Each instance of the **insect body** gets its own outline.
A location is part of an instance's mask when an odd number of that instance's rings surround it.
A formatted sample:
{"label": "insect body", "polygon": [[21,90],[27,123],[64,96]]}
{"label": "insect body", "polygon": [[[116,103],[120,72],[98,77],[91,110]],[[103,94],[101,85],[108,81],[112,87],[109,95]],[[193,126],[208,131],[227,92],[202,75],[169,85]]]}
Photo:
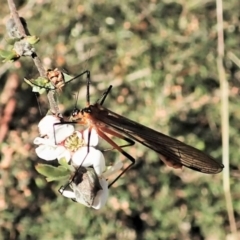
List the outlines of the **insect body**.
{"label": "insect body", "polygon": [[[70,119],[80,124],[86,125],[86,124],[97,131],[98,135],[108,142],[112,147],[120,152],[130,160],[131,164],[126,168],[122,172],[110,185],[110,186],[125,172],[135,163],[135,159],[122,149],[124,147],[133,145],[136,141],[158,153],[161,160],[166,164],[174,168],[180,168],[184,166],[196,171],[209,174],[215,174],[221,172],[224,167],[223,165],[210,156],[195,148],[154,130],[131,120],[116,113],[102,106],[112,87],[111,85],[100,99],[94,104],[91,105],[89,99],[89,85],[88,83],[87,94],[87,106],[81,110],[75,108]],[[110,138],[106,135],[111,135],[125,140],[129,143],[123,146],[119,146]]]}

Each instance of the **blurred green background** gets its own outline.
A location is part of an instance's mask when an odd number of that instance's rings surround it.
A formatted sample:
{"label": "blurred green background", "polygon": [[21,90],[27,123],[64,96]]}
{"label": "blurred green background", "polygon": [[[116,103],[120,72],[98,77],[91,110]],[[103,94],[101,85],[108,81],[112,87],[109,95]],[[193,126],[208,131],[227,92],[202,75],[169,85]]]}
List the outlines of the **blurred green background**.
{"label": "blurred green background", "polygon": [[[33,1],[18,1],[19,14],[26,19],[31,34],[39,37],[40,41],[35,48],[46,69],[56,67],[74,76],[87,69],[91,71],[91,102],[95,101],[109,85],[113,84],[113,90],[104,105],[110,109],[131,119],[169,135],[208,153],[220,161],[222,156],[221,137],[220,92],[218,74],[216,66],[217,46],[216,1],[165,0],[139,1],[116,1],[99,0],[80,1],[72,0]],[[136,165],[121,178],[110,190],[110,196],[106,207],[98,211],[88,208],[64,198],[58,193],[59,183],[47,183],[44,178],[36,172],[35,166],[40,160],[36,157],[32,141],[38,134],[37,124],[49,107],[45,94],[38,99],[41,113],[36,98],[31,89],[22,79],[38,77],[38,73],[31,59],[22,58],[14,63],[2,63],[0,67],[0,102],[2,119],[1,134],[3,140],[1,144],[0,215],[0,239],[87,239],[149,239],[200,239],[213,240],[230,238],[230,230],[222,184],[222,174],[214,175],[205,175],[188,169],[174,170],[164,165],[155,153],[137,144],[125,150],[136,159]],[[240,226],[239,160],[240,134],[239,91],[240,71],[232,56],[240,57],[239,49],[240,43],[239,33],[240,25],[239,0],[224,1],[224,28],[226,55],[224,62],[229,83],[230,101],[230,159],[231,187],[236,224]],[[68,116],[77,101],[75,95],[80,90],[78,104],[79,108],[85,106],[86,92],[85,84],[86,80],[82,78],[67,85],[62,92],[58,94],[59,107],[64,115]],[[0,14],[2,21],[0,27],[1,40],[0,47],[4,49],[7,45],[5,23],[9,16],[8,3],[2,3]],[[106,161],[112,162],[123,158],[118,152],[112,151],[106,157]]]}

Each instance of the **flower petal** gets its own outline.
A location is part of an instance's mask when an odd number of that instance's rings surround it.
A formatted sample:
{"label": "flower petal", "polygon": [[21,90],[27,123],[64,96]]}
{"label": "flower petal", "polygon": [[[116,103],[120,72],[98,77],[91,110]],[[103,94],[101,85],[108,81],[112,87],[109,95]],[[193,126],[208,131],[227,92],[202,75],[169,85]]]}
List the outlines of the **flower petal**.
{"label": "flower petal", "polygon": [[56,146],[54,143],[53,139],[44,138],[40,137],[36,137],[33,142],[34,144],[39,145],[45,145],[52,146]]}
{"label": "flower petal", "polygon": [[41,145],[39,146],[35,149],[35,150],[38,157],[48,161],[53,160],[54,160],[61,154],[65,151],[67,150],[62,146],[58,146],[56,147],[45,145]]}
{"label": "flower petal", "polygon": [[69,162],[71,158],[71,154],[69,150],[68,152],[68,150],[64,148],[64,152],[61,147],[62,146],[59,146],[56,151],[57,151],[57,156],[58,154],[57,159],[60,160],[61,158],[65,158],[66,161]]}
{"label": "flower petal", "polygon": [[83,139],[83,136],[81,131],[75,131],[79,139]]}
{"label": "flower petal", "polygon": [[72,159],[73,164],[78,167],[78,166],[82,165],[84,167],[94,166],[93,167],[97,175],[100,176],[105,169],[106,168],[105,164],[105,160],[103,155],[102,152],[92,147],[89,147],[89,154],[88,151],[88,147],[82,147],[73,154]]}
{"label": "flower petal", "polygon": [[[91,132],[89,145],[92,146],[97,146],[99,139],[98,135],[95,129],[92,129]],[[88,127],[85,131],[84,129],[83,136],[84,140],[87,145],[88,143],[89,133],[89,129]]]}
{"label": "flower petal", "polygon": [[40,135],[49,135],[49,133],[53,133],[54,132],[53,128],[53,124],[58,123],[60,123],[60,119],[57,117],[53,115],[48,115],[46,116],[40,121],[38,125],[39,129]]}
{"label": "flower petal", "polygon": [[74,192],[70,190],[63,190],[61,189],[59,190],[61,194],[65,197],[73,199],[77,198],[76,197]]}
{"label": "flower petal", "polygon": [[[106,203],[108,198],[108,182],[104,179],[99,179],[100,184],[102,187],[102,189],[98,191],[95,197],[94,198],[92,205],[89,205],[91,204],[87,202],[84,195],[86,193],[81,193],[76,184],[72,183],[71,185],[72,189],[73,187],[74,197],[77,202],[82,204],[88,207],[91,207],[95,209],[99,209],[103,207]],[[73,194],[67,193],[63,195],[73,196]]]}
{"label": "flower petal", "polygon": [[108,178],[110,176],[114,174],[118,171],[123,167],[123,162],[121,161],[117,161],[114,165],[108,168],[102,175],[104,178]]}
{"label": "flower petal", "polygon": [[75,130],[74,131],[74,126],[69,124],[63,124],[61,125],[56,125],[55,130],[54,128],[55,132],[55,137],[56,143],[60,143],[68,137],[72,135],[73,134]]}
{"label": "flower petal", "polygon": [[53,115],[47,115],[40,121],[38,126],[39,128],[40,135],[45,136],[45,135],[48,136],[49,139],[54,139],[54,144],[56,140],[56,142],[59,143],[66,139],[68,137],[73,134],[74,130],[74,126],[69,124],[58,124],[56,123],[60,123],[60,119],[57,117]]}
{"label": "flower petal", "polygon": [[99,179],[99,181],[102,187],[102,188],[103,189],[98,191],[93,203],[92,208],[96,209],[100,209],[101,208],[106,204],[108,197],[108,182],[104,179]]}

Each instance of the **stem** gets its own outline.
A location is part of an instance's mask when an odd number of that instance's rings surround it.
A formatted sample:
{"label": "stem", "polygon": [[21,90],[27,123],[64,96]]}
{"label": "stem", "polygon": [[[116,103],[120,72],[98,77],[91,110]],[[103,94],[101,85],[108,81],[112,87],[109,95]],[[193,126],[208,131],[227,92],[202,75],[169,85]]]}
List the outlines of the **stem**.
{"label": "stem", "polygon": [[237,239],[237,228],[234,213],[231,194],[230,187],[230,183],[229,160],[229,103],[228,98],[229,92],[229,88],[223,63],[224,53],[224,45],[223,22],[223,16],[222,12],[223,12],[222,0],[216,0],[217,10],[217,22],[218,44],[218,49],[217,66],[219,77],[221,92],[221,115],[222,137],[222,155],[223,163],[225,167],[223,170],[223,187],[226,201],[226,205],[228,214],[229,222],[231,231]]}
{"label": "stem", "polygon": [[[14,21],[19,31],[23,37],[26,37],[27,35],[21,20],[18,14],[15,4],[13,0],[8,0],[8,3],[11,14]],[[47,95],[51,112],[53,113],[51,114],[59,115],[60,113],[58,105],[54,97],[54,91],[49,91]],[[46,72],[42,64],[40,59],[35,52],[32,56],[32,58],[37,69],[41,77],[46,77]]]}

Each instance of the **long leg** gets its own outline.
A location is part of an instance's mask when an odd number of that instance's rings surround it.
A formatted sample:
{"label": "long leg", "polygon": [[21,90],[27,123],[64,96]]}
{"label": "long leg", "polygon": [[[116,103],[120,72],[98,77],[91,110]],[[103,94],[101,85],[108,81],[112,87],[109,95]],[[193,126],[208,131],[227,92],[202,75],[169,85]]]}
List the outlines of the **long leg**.
{"label": "long leg", "polygon": [[[122,148],[134,145],[135,143],[134,141],[110,129],[103,127],[101,127],[101,130],[97,129],[95,129],[100,137],[102,138],[106,141],[114,148],[111,149],[115,149],[117,150],[121,153],[128,159],[132,162],[131,163],[127,168],[123,169],[123,171],[109,184],[109,188],[135,163],[135,159],[125,151]],[[129,143],[127,144],[118,146],[112,139],[108,137],[105,133],[106,133],[124,140]],[[77,124],[77,122],[59,122],[61,123],[57,123],[53,124],[54,132],[55,130],[55,125],[70,124]],[[88,153],[89,153],[89,144],[91,133],[91,129],[90,127],[88,137],[88,142],[87,147],[88,145],[88,150],[86,155],[84,159],[86,158]],[[65,189],[71,182],[74,177],[64,186],[59,189]],[[75,173],[76,175],[78,171],[78,169],[81,167],[81,163]],[[55,145],[56,143],[56,137],[54,134],[55,140]]]}
{"label": "long leg", "polygon": [[60,118],[60,122],[58,123],[54,123],[53,125],[54,139],[55,145],[57,145],[57,141],[55,133],[56,131],[55,127],[56,125],[71,124],[76,124],[76,122],[66,121],[62,121],[64,120]]}
{"label": "long leg", "polygon": [[[68,183],[63,186],[60,187],[58,191],[62,194],[65,189],[72,183],[78,173],[80,169],[81,167],[82,169],[82,165],[86,158],[89,153],[90,149],[89,150],[90,146],[89,143],[91,135],[91,131],[92,129],[90,126],[89,130],[88,137],[87,152],[83,160],[82,161],[82,162],[77,168],[73,176],[68,182]],[[62,122],[58,123],[54,124],[54,125],[67,124],[77,124],[77,122]],[[55,145],[56,143],[56,138],[55,140]],[[71,200],[75,201],[74,199]]]}
{"label": "long leg", "polygon": [[63,190],[64,191],[73,181],[81,168],[83,168],[82,165],[87,156],[89,152],[87,152],[87,153],[82,161],[82,163],[80,165],[77,169],[73,176],[69,182],[63,186],[60,187],[58,191],[61,193],[60,190]]}
{"label": "long leg", "polygon": [[98,104],[103,105],[104,102],[106,98],[110,92],[112,88],[112,86],[111,84],[108,88],[103,94],[100,99],[99,99],[95,102],[99,102],[100,100],[100,103]]}
{"label": "long leg", "polygon": [[[104,127],[101,127],[101,130],[108,133],[109,134],[118,138],[122,139],[128,143],[128,144],[118,146],[121,148],[130,147],[128,146],[132,146],[136,143],[131,139],[126,137],[116,132]],[[113,148],[109,149],[105,149],[104,151],[107,151],[115,149]]]}
{"label": "long leg", "polygon": [[[131,166],[135,164],[135,159],[125,151],[119,146],[111,139],[104,133],[106,133],[110,134],[114,136],[116,135],[120,136],[121,135],[113,131],[109,131],[109,129],[105,128],[98,128],[94,129],[97,131],[98,135],[106,141],[111,145],[113,146],[113,148],[117,150],[121,153],[128,159],[132,162],[131,163],[129,166],[122,170],[122,172],[109,184],[108,188],[109,188],[125,173]],[[123,137],[124,136],[120,137],[123,138]]]}
{"label": "long leg", "polygon": [[[64,84],[67,84],[80,77],[85,74],[87,74],[87,77],[88,75],[90,80],[90,72],[91,71],[87,70],[78,75],[74,77],[68,81],[66,82],[64,79]],[[30,80],[29,80],[31,83],[32,84],[35,86],[39,87],[40,88],[44,88],[48,91],[52,91],[57,90],[56,86],[53,87],[55,88],[44,87],[46,86],[41,86],[37,84]]]}

